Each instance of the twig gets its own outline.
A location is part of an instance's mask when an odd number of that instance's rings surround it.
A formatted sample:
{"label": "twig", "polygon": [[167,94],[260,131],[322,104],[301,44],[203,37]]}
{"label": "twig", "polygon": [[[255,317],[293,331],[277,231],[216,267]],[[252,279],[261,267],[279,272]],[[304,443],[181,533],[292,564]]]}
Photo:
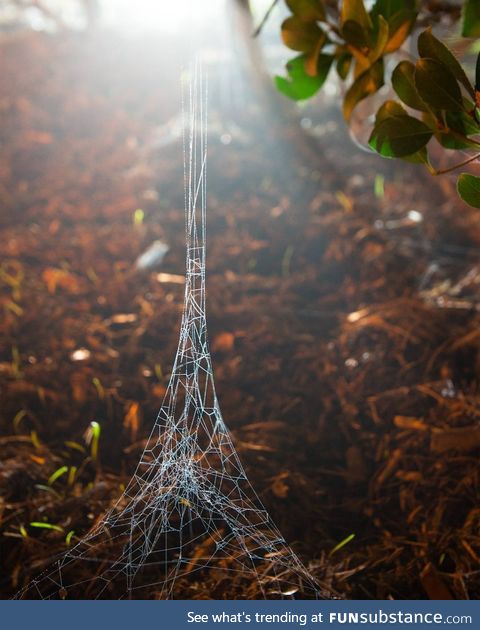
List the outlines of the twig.
{"label": "twig", "polygon": [[449,173],[476,160],[480,158],[480,153],[478,153],[468,159],[449,168],[441,170],[435,170],[434,175],[441,175]]}
{"label": "twig", "polygon": [[279,0],[273,0],[272,4],[270,6],[266,12],[258,27],[254,30],[253,36],[254,38],[258,36],[263,28],[268,19],[269,19],[270,15],[277,4]]}

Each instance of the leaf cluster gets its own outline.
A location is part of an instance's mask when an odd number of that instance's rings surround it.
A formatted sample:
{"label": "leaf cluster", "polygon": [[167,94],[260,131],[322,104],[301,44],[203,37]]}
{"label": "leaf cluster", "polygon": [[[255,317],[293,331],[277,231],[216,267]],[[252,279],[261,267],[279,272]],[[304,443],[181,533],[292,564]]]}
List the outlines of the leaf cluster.
{"label": "leaf cluster", "polygon": [[[429,27],[418,36],[418,59],[415,63],[405,60],[396,65],[392,75],[392,86],[401,102],[387,100],[377,112],[374,127],[369,140],[370,147],[384,157],[404,159],[413,162],[424,163],[433,175],[440,174],[430,163],[428,145],[432,139],[438,142],[443,148],[461,151],[480,149],[480,121],[476,104],[477,92],[460,64],[448,47],[434,36]],[[480,206],[480,197],[474,200],[471,194],[466,195],[465,177],[459,177],[458,192],[470,205]],[[453,170],[476,159],[476,155],[447,170]]]}
{"label": "leaf cluster", "polygon": [[285,0],[292,14],[283,22],[281,32],[285,45],[301,53],[287,64],[287,77],[276,77],[277,89],[294,100],[310,99],[322,86],[333,66],[341,80],[351,80],[343,104],[343,111],[346,121],[350,120],[354,108],[361,100],[374,93],[384,84],[384,56],[397,50],[409,35],[416,21],[417,13],[414,0],[376,0],[370,12],[366,10],[363,0],[343,0],[339,17],[329,15],[322,0]]}
{"label": "leaf cluster", "polygon": [[[414,28],[418,14],[417,0],[376,0],[368,12],[363,0],[342,0],[339,15],[332,15],[322,0],[285,0],[292,14],[282,24],[282,37],[285,44],[300,54],[287,63],[287,77],[276,77],[277,89],[294,100],[309,99],[320,90],[333,67],[341,80],[349,83],[343,102],[344,117],[348,123],[357,104],[380,89],[385,82],[385,57],[399,49]],[[431,164],[427,147],[433,139],[445,149],[460,151],[480,149],[480,62],[477,66],[477,75],[474,87],[453,53],[428,28],[418,36],[418,58],[416,62],[405,60],[397,64],[392,75],[392,86],[400,101],[387,100],[378,110],[369,142],[371,148],[385,158],[400,158],[411,162],[422,163],[435,175],[447,171],[438,171]],[[468,37],[480,36],[480,0],[466,0],[463,9],[462,34]],[[463,173],[458,180],[458,192],[469,205],[480,207],[480,179]],[[474,155],[449,169],[453,170],[477,159]]]}

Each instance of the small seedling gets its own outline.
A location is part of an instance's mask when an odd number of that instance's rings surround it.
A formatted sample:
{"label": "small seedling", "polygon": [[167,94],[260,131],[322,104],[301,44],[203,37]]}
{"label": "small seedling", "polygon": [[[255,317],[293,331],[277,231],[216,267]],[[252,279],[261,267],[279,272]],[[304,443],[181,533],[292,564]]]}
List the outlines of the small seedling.
{"label": "small seedling", "polygon": [[32,430],[30,434],[30,438],[32,443],[34,447],[38,450],[41,448],[41,444],[36,431],[34,430]]}
{"label": "small seedling", "polygon": [[385,195],[385,191],[384,187],[385,181],[383,176],[379,174],[378,173],[375,177],[374,184],[374,193],[376,198],[378,199],[382,199]]}
{"label": "small seedling", "polygon": [[77,467],[72,465],[69,469],[67,482],[69,487],[70,486],[74,486],[73,485],[75,481],[77,471]]}
{"label": "small seedling", "polygon": [[56,531],[62,533],[64,532],[64,530],[61,526],[52,524],[47,522],[41,522],[33,521],[35,522],[30,522],[28,526],[41,529],[46,529]]}
{"label": "small seedling", "polygon": [[82,445],[72,441],[65,441],[64,443],[67,447],[78,451],[83,454],[85,453],[85,449]]}
{"label": "small seedling", "polygon": [[16,413],[13,419],[13,426],[15,431],[19,431],[19,426],[21,422],[25,417],[28,413],[23,409],[22,409]]}
{"label": "small seedling", "polygon": [[98,396],[102,401],[105,397],[105,390],[99,378],[97,377],[92,377],[92,382],[95,387],[97,391]]}
{"label": "small seedling", "polygon": [[139,208],[134,211],[133,216],[133,225],[135,229],[138,229],[142,227],[144,220],[145,216],[145,212],[141,209]]}
{"label": "small seedling", "polygon": [[74,534],[75,533],[74,530],[70,530],[66,536],[65,538],[65,542],[67,546],[69,546],[71,545],[71,541]]}
{"label": "small seedling", "polygon": [[352,533],[340,542],[331,550],[329,554],[330,556],[341,549],[355,538],[355,534]]}
{"label": "small seedling", "polygon": [[67,466],[63,466],[59,468],[49,477],[47,484],[50,486],[58,479],[62,476],[68,471],[68,467]]}
{"label": "small seedling", "polygon": [[99,423],[95,421],[92,421],[87,429],[85,433],[85,440],[86,444],[90,446],[90,452],[91,458],[96,462],[98,457],[98,453],[99,441],[101,432],[101,428]]}

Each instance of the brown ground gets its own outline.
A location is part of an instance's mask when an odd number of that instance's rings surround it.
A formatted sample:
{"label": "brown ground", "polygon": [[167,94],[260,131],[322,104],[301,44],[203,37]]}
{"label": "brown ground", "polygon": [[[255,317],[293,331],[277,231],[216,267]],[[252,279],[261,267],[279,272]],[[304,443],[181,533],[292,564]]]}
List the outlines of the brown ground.
{"label": "brown ground", "polygon": [[[262,110],[237,111],[231,145],[223,145],[213,130],[209,156],[209,204],[208,313],[218,393],[224,414],[250,478],[281,531],[321,581],[346,598],[480,597],[480,518],[478,362],[480,344],[479,317],[474,309],[429,307],[419,296],[419,284],[432,260],[459,276],[480,243],[477,213],[457,202],[451,180],[433,181],[416,168],[384,162],[356,149],[345,135],[338,113],[325,104],[324,120],[335,122],[317,142],[303,145],[292,121],[286,125],[262,105]],[[139,457],[141,446],[162,399],[176,347],[183,285],[159,281],[156,272],[136,274],[133,261],[155,238],[167,241],[171,248],[161,268],[162,273],[183,274],[183,200],[181,143],[162,144],[158,127],[179,113],[178,75],[157,63],[147,40],[139,49],[110,37],[26,34],[5,38],[1,46],[3,80],[0,84],[0,238],[2,254],[0,270],[0,522],[1,596],[9,597],[65,545],[67,531],[80,537],[119,493]],[[101,423],[99,462],[92,461],[83,435],[92,419]],[[423,224],[400,227],[385,222],[404,218],[411,208],[424,214]],[[212,101],[210,121],[229,130],[228,110]],[[75,480],[65,474],[48,486],[48,478],[62,466],[78,466]],[[373,195],[375,172],[385,175],[385,195]],[[146,211],[143,226],[132,226],[136,208]],[[62,531],[34,528],[31,521],[57,524]],[[352,533],[356,537],[335,553],[329,551]],[[74,360],[78,349],[87,349],[85,360]]]}

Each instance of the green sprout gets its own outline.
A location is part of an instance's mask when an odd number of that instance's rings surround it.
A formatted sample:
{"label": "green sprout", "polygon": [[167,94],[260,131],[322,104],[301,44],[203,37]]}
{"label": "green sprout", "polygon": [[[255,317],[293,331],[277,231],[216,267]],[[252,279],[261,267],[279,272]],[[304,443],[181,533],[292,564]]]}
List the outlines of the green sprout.
{"label": "green sprout", "polygon": [[353,533],[349,535],[335,546],[330,552],[329,554],[330,556],[341,549],[355,538],[355,534]]}
{"label": "green sprout", "polygon": [[97,377],[92,377],[92,382],[95,387],[97,391],[98,396],[102,401],[105,397],[105,390],[99,378]]}
{"label": "green sprout", "polygon": [[377,199],[379,199],[383,198],[385,194],[384,185],[385,181],[383,176],[379,174],[378,173],[375,177],[374,184],[374,193]]}
{"label": "green sprout", "polygon": [[85,453],[85,448],[80,444],[76,442],[72,441],[65,441],[64,443],[68,448],[76,450],[80,452],[81,453]]}
{"label": "green sprout", "polygon": [[19,530],[23,538],[28,538],[28,533],[26,529],[23,524],[19,526]]}
{"label": "green sprout", "polygon": [[70,530],[66,536],[65,538],[65,542],[67,546],[69,546],[71,545],[71,541],[74,534],[75,533],[74,530]]}
{"label": "green sprout", "polygon": [[17,431],[21,422],[25,417],[27,414],[26,410],[22,409],[16,413],[13,419],[13,426],[15,431]]}
{"label": "green sprout", "polygon": [[73,485],[75,481],[77,470],[77,466],[71,466],[69,469],[67,482],[69,487],[70,486],[74,486]]}
{"label": "green sprout", "polygon": [[143,224],[145,216],[145,211],[139,208],[134,211],[133,216],[133,224],[135,229],[140,229]]}
{"label": "green sprout", "polygon": [[90,452],[91,458],[96,462],[98,457],[98,453],[99,441],[101,432],[101,428],[99,423],[95,421],[92,421],[87,429],[85,433],[85,440],[86,444],[90,446]]}
{"label": "green sprout", "polygon": [[47,484],[50,486],[58,479],[62,476],[68,471],[68,467],[67,466],[63,466],[59,468],[49,477]]}
{"label": "green sprout", "polygon": [[41,444],[36,431],[34,430],[32,430],[30,434],[30,438],[32,443],[35,448],[35,449],[39,450],[41,448]]}
{"label": "green sprout", "polygon": [[46,529],[56,531],[62,533],[64,532],[64,530],[61,526],[53,524],[46,522],[41,522],[35,521],[29,523],[30,527],[32,527],[42,529]]}

